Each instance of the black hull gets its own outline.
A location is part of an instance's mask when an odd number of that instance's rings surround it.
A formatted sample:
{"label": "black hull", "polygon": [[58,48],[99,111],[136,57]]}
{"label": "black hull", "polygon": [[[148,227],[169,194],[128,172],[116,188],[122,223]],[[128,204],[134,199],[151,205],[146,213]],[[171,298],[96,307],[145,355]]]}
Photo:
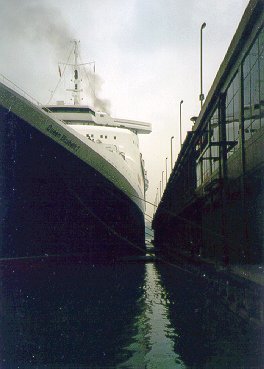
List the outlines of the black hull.
{"label": "black hull", "polygon": [[97,258],[111,260],[120,257],[144,253],[145,244],[144,239],[144,217],[142,212],[136,204],[102,175],[52,139],[46,136],[7,109],[0,107],[0,136],[1,164],[0,168],[1,184],[1,245],[0,254],[1,258],[36,257],[46,255],[57,255],[62,256],[81,255],[92,259]]}

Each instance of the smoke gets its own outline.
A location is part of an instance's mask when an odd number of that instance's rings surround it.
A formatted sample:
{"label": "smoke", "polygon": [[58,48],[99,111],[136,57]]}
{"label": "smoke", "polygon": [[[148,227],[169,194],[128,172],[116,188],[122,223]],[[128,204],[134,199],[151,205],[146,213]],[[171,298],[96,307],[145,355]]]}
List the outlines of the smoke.
{"label": "smoke", "polygon": [[87,78],[87,81],[83,81],[84,87],[84,91],[85,91],[87,95],[88,93],[93,101],[94,107],[97,110],[110,114],[110,110],[111,106],[110,100],[106,99],[99,98],[99,94],[101,93],[103,84],[104,82],[102,78],[97,74],[89,68],[85,67],[85,71],[84,71]]}
{"label": "smoke", "polygon": [[97,97],[95,97],[94,102],[95,109],[100,111],[108,113],[110,116],[110,109],[111,105],[110,100],[106,99],[102,99]]}
{"label": "smoke", "polygon": [[[45,0],[45,4],[39,0],[0,0],[0,5],[1,9],[0,16],[1,29],[0,38],[0,48],[7,54],[7,58],[13,61],[19,52],[20,57],[19,64],[21,74],[25,76],[33,76],[32,72],[35,67],[36,76],[38,76],[38,69],[43,71],[43,73],[52,73],[51,69],[44,70],[44,67],[39,66],[40,59],[44,51],[46,59],[41,63],[46,65],[48,58],[52,58],[52,64],[56,70],[58,62],[66,62],[71,45],[73,51],[73,45],[72,41],[77,38],[64,17],[63,9],[54,7]],[[96,109],[109,112],[110,108],[110,103],[108,100],[99,98],[102,88],[103,82],[101,77],[86,68],[85,71],[88,77],[89,83],[83,85],[85,96],[90,89],[90,97],[88,101],[93,101]],[[9,70],[16,67],[13,62],[8,65]],[[53,86],[47,86],[47,91]],[[36,86],[36,79],[32,84]],[[31,84],[27,79],[26,84]],[[32,59],[30,61],[30,55],[32,55]],[[10,73],[14,75],[17,73]],[[37,69],[35,65],[38,65]]]}
{"label": "smoke", "polygon": [[68,50],[70,41],[74,39],[74,33],[63,18],[59,9],[49,5],[45,6],[38,2],[31,0],[8,0],[5,4],[1,6],[1,13],[0,17],[1,25],[1,29],[6,30],[7,37],[12,41],[21,41],[33,44],[41,44],[45,43],[52,47],[52,53],[55,58],[59,58],[63,55],[65,55],[65,50]]}
{"label": "smoke", "polygon": [[99,75],[95,74],[95,86],[94,101],[94,105],[96,109],[107,113],[110,114],[110,110],[111,106],[110,100],[106,99],[99,98],[98,95],[101,91],[102,89],[103,81],[101,77]]}

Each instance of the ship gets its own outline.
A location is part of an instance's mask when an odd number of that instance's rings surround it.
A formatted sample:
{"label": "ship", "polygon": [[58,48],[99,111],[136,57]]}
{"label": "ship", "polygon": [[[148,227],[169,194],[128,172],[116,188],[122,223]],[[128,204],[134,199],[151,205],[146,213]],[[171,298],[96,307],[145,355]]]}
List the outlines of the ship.
{"label": "ship", "polygon": [[68,257],[93,260],[113,260],[133,255],[142,255],[145,251],[145,238],[144,221],[145,199],[148,182],[143,159],[139,149],[138,135],[151,133],[151,123],[115,118],[103,111],[98,111],[89,105],[81,104],[81,86],[80,67],[78,63],[79,43],[74,41],[73,53],[72,104],[59,101],[54,104],[43,105],[31,98],[3,76],[0,85],[0,138],[1,162],[0,167],[1,187],[0,191],[1,211],[0,255],[2,259],[36,258]]}

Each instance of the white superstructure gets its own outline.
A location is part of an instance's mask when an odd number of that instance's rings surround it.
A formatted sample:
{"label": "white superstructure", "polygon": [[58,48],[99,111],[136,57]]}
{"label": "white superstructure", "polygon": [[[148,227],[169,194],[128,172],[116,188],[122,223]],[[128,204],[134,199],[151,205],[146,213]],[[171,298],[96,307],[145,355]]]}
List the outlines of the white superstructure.
{"label": "white superstructure", "polygon": [[[80,105],[80,79],[79,75],[80,71],[77,61],[78,53],[78,44],[75,40],[75,45],[74,52],[75,56],[74,71],[74,89],[70,90],[73,94],[74,105],[66,105],[61,100],[55,105],[50,105],[43,107],[55,120],[63,122],[67,128],[84,142],[91,149],[105,159],[106,165],[95,168],[113,182],[118,188],[118,178],[110,175],[113,167],[130,183],[136,194],[132,199],[144,211],[144,205],[145,193],[148,187],[148,182],[143,160],[139,148],[138,134],[147,134],[151,132],[151,124],[132,120],[113,118],[105,112],[98,112],[86,105]],[[126,188],[119,188],[125,192]]]}

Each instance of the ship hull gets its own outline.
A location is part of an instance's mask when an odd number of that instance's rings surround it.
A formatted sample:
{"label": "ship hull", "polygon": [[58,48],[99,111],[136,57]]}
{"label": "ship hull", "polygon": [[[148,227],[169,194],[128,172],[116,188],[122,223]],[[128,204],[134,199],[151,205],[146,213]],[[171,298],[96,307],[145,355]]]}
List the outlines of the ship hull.
{"label": "ship hull", "polygon": [[0,111],[1,169],[1,247],[0,254],[1,258],[37,257],[45,255],[74,256],[79,256],[83,258],[112,260],[121,257],[144,253],[145,244],[144,239],[144,218],[142,210],[124,193],[98,171],[80,159],[71,152],[51,138],[47,136],[5,107],[1,106]]}

